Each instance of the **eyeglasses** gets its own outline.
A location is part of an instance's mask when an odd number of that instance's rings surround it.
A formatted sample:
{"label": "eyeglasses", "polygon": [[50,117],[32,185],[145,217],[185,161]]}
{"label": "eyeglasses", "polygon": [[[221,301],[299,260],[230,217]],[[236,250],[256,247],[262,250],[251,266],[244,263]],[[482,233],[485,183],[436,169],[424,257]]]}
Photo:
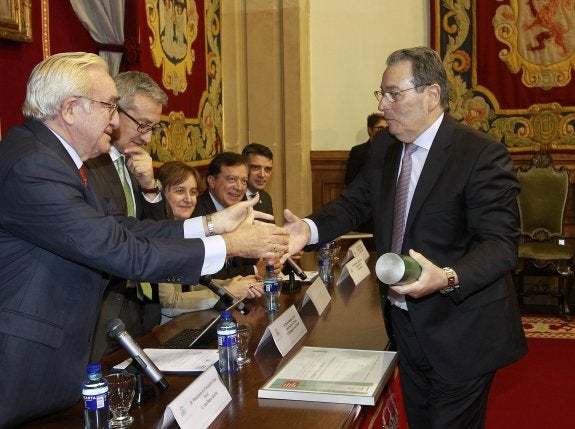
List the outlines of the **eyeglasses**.
{"label": "eyeglasses", "polygon": [[151,131],[153,132],[162,128],[164,126],[160,123],[156,124],[152,124],[142,123],[137,120],[120,107],[118,107],[118,111],[122,113],[127,116],[127,117],[137,125],[137,131],[142,134],[145,134]]}
{"label": "eyeglasses", "polygon": [[100,104],[100,105],[109,110],[110,114],[110,118],[112,117],[115,112],[119,110],[119,108],[118,104],[101,101],[93,99],[84,96],[80,96],[77,98],[82,98],[90,101],[96,103]]}
{"label": "eyeglasses", "polygon": [[420,85],[401,90],[397,91],[386,91],[378,90],[374,91],[374,94],[379,103],[384,97],[388,102],[393,103],[397,101],[399,97],[399,95],[407,91],[431,85],[432,84],[424,84]]}

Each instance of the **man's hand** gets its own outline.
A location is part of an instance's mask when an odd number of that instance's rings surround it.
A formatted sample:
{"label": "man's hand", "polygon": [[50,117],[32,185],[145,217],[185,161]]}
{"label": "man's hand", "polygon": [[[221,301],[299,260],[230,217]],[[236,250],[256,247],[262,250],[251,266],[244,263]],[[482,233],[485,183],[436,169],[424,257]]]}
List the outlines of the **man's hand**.
{"label": "man's hand", "polygon": [[215,234],[223,234],[232,232],[242,223],[254,224],[254,219],[274,220],[273,216],[257,211],[253,211],[253,207],[259,200],[259,195],[249,200],[240,202],[224,209],[218,212],[212,214],[212,219],[214,226],[214,230]]}
{"label": "man's hand", "polygon": [[402,295],[408,295],[415,298],[421,298],[437,291],[447,286],[447,277],[443,269],[434,264],[420,253],[419,253],[410,248],[409,255],[422,267],[422,271],[418,280],[410,284],[398,286],[399,285],[394,285],[390,286],[393,290]]}
{"label": "man's hand", "polygon": [[146,189],[150,189],[155,187],[155,183],[152,159],[148,152],[143,147],[131,147],[126,149],[125,153],[126,159],[126,165],[131,174],[135,176],[141,188]]}
{"label": "man's hand", "polygon": [[248,276],[237,276],[231,279],[226,288],[235,296],[240,299],[244,299],[245,298],[250,299],[257,298],[263,295],[263,283],[259,280],[253,274]]}
{"label": "man's hand", "polygon": [[233,231],[222,235],[226,245],[227,257],[234,256],[239,256],[249,258],[255,258],[276,259],[288,252],[289,236],[285,229],[272,224],[259,222],[255,225],[248,215],[245,220]]}
{"label": "man's hand", "polygon": [[289,249],[287,253],[282,255],[279,261],[283,264],[290,256],[298,253],[308,244],[311,238],[311,232],[308,224],[292,213],[289,209],[284,209],[284,217],[286,221],[284,227],[289,234]]}

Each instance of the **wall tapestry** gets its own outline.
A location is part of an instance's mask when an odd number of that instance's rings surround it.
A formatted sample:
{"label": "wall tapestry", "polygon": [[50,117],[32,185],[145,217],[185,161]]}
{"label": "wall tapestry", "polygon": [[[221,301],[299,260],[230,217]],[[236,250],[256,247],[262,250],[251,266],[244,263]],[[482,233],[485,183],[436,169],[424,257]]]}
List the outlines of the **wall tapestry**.
{"label": "wall tapestry", "polygon": [[505,143],[511,152],[524,152],[542,149],[554,151],[573,151],[575,147],[575,0],[431,0],[432,46],[440,53],[447,71],[450,84],[450,111],[453,116]]}
{"label": "wall tapestry", "polygon": [[169,98],[168,106],[164,110],[163,121],[165,125],[162,130],[154,135],[152,141],[147,147],[157,164],[170,160],[181,160],[196,165],[206,165],[214,155],[222,150],[222,96],[220,38],[220,0],[184,0],[176,1],[154,0],[146,0],[139,3],[146,9],[139,14],[142,18],[139,26],[140,56],[140,69],[146,72],[162,85]]}

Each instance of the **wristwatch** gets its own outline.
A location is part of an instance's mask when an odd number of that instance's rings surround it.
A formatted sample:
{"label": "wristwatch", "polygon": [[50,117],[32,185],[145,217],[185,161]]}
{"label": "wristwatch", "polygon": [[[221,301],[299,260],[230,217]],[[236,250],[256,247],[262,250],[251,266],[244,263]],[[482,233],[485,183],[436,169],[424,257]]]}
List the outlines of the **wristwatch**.
{"label": "wristwatch", "polygon": [[459,285],[456,285],[455,282],[456,273],[455,272],[452,268],[448,267],[444,267],[443,269],[447,277],[448,283],[448,285],[444,288],[440,289],[440,293],[443,294],[448,294],[459,288]]}
{"label": "wristwatch", "polygon": [[157,179],[156,178],[154,182],[155,186],[156,187],[150,188],[140,188],[140,190],[144,193],[160,193],[162,189],[161,182]]}

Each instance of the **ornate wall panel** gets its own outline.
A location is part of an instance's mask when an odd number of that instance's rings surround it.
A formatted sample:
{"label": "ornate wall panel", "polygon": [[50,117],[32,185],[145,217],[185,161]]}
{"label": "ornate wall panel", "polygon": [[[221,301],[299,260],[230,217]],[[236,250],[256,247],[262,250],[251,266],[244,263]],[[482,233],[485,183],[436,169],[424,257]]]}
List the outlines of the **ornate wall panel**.
{"label": "ornate wall panel", "polygon": [[575,147],[575,80],[573,73],[575,62],[575,0],[431,0],[431,13],[433,46],[440,54],[447,70],[451,87],[450,100],[450,112],[457,118],[505,143],[511,152],[535,151],[543,148],[552,151],[573,151]]}
{"label": "ornate wall panel", "polygon": [[[145,71],[161,84],[169,97],[169,102],[162,118],[165,125],[161,132],[155,134],[151,143],[148,147],[157,164],[170,160],[181,160],[197,165],[206,165],[222,148],[222,84],[220,42],[220,0],[184,0],[176,2],[160,0],[139,0],[138,44],[133,48],[139,53],[139,63],[133,64],[127,68]],[[128,33],[126,43],[129,47]]]}

